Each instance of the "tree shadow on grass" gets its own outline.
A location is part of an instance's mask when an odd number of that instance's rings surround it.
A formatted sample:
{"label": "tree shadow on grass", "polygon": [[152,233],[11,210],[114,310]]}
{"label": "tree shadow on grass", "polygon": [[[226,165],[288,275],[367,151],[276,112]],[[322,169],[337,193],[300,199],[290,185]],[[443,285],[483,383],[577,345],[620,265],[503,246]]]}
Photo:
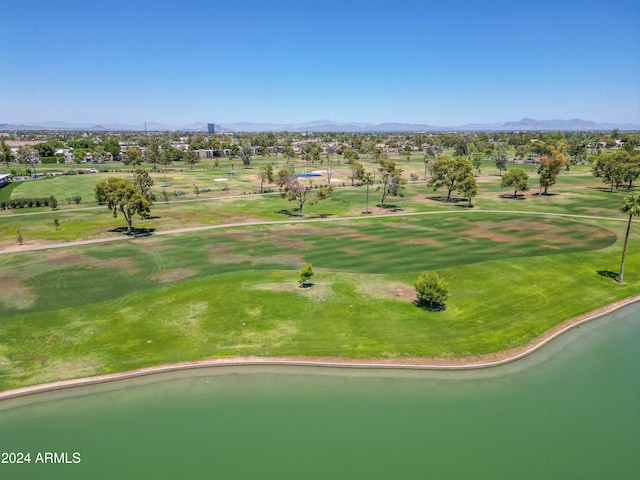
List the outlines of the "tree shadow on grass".
{"label": "tree shadow on grass", "polygon": [[619,278],[619,274],[618,273],[607,270],[599,270],[597,271],[598,275],[610,278],[617,282]]}
{"label": "tree shadow on grass", "polygon": [[304,289],[309,289],[315,285],[314,283],[308,282],[304,282],[299,285],[299,288]]}
{"label": "tree shadow on grass", "polygon": [[[151,236],[155,232],[156,228],[138,228],[134,227],[129,235],[135,237],[147,236]],[[127,227],[118,227],[113,229],[109,230],[109,232],[116,233],[122,233],[127,234]]]}
{"label": "tree shadow on grass", "polygon": [[534,196],[547,197],[552,197],[558,195],[555,193],[543,193],[537,192],[530,195]]}
{"label": "tree shadow on grass", "polygon": [[502,194],[498,197],[505,199],[517,200],[521,201],[526,199],[526,198],[524,194],[520,195],[516,195],[515,198],[513,194]]}
{"label": "tree shadow on grass", "polygon": [[275,213],[283,215],[290,217],[301,217],[298,210],[296,209],[287,210],[289,209],[283,209],[281,210],[275,212]]}
{"label": "tree shadow on grass", "polygon": [[377,206],[388,212],[399,212],[404,211],[404,209],[394,204],[384,204],[382,207],[379,203]]}
{"label": "tree shadow on grass", "polygon": [[429,302],[424,302],[419,300],[415,300],[411,303],[419,308],[429,311],[435,312],[444,311],[446,310],[446,306],[444,303],[434,302],[430,304]]}

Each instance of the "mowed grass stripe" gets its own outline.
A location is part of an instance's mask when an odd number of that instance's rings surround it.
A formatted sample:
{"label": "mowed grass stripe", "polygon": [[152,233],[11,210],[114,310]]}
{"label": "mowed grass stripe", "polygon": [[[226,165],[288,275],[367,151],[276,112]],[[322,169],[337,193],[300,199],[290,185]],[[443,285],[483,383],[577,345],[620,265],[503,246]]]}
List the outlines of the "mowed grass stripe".
{"label": "mowed grass stripe", "polygon": [[[616,264],[618,252],[611,248],[600,251],[492,261],[439,270],[451,285],[451,296],[445,312],[427,312],[412,305],[411,298],[399,298],[394,295],[397,285],[405,285],[409,291],[413,275],[377,275],[318,272],[314,289],[303,291],[296,287],[297,271],[242,271],[189,279],[152,289],[141,290],[110,300],[55,311],[26,313],[3,319],[0,335],[0,389],[81,375],[111,372],[168,362],[238,355],[307,355],[344,356],[354,358],[424,356],[455,357],[488,353],[524,344],[565,318],[582,313],[636,292],[640,286],[639,275],[630,275],[629,283],[621,287],[596,271]],[[628,272],[640,270],[640,255],[634,252],[629,257]]]}

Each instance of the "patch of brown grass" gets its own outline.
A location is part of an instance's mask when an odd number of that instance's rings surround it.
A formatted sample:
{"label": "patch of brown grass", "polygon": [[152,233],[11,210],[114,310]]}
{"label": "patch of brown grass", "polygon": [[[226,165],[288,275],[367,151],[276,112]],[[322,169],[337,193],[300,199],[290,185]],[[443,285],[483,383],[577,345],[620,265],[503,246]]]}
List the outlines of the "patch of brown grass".
{"label": "patch of brown grass", "polygon": [[198,274],[198,270],[189,268],[177,268],[175,269],[163,270],[154,275],[152,278],[162,283],[171,283],[180,281]]}
{"label": "patch of brown grass", "polygon": [[440,242],[434,239],[430,238],[413,238],[415,239],[411,239],[403,240],[402,243],[407,244],[419,245],[436,246],[442,246],[444,245]]}
{"label": "patch of brown grass", "polygon": [[14,276],[0,276],[0,285],[3,285],[0,289],[0,302],[9,308],[21,310],[25,310],[31,308],[35,302],[36,298],[32,287],[25,285],[18,279]]}

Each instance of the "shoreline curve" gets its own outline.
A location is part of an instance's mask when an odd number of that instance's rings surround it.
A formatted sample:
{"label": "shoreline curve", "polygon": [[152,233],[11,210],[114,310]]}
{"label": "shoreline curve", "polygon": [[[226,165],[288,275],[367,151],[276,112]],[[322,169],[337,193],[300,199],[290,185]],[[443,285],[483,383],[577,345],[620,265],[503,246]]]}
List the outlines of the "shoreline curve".
{"label": "shoreline curve", "polygon": [[526,345],[490,354],[456,358],[416,357],[381,359],[374,358],[364,359],[357,359],[337,357],[290,356],[282,357],[259,357],[255,356],[218,358],[173,363],[141,368],[128,371],[46,383],[2,391],[0,391],[0,400],[22,397],[34,394],[110,382],[163,373],[213,367],[270,365],[365,369],[398,369],[460,371],[495,367],[517,361],[539,350],[556,338],[576,327],[611,313],[624,307],[640,301],[640,293],[561,322],[534,339]]}

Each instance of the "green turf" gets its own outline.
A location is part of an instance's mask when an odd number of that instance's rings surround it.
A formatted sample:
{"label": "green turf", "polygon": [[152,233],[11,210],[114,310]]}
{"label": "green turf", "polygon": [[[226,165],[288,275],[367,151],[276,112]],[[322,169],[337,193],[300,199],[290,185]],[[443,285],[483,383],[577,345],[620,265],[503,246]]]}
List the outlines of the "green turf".
{"label": "green turf", "polygon": [[[479,193],[471,210],[464,201],[446,203],[425,182],[408,183],[404,198],[388,198],[389,209],[376,208],[380,195],[371,187],[370,208],[376,213],[432,212],[436,215],[363,219],[365,187],[336,188],[330,199],[305,209],[304,219],[359,218],[336,222],[227,228],[61,249],[0,255],[0,390],[40,382],[116,371],[167,362],[236,355],[318,355],[355,357],[462,356],[494,352],[525,343],[562,320],[640,291],[640,252],[636,251],[640,232],[632,231],[624,286],[610,280],[618,265],[625,222],[479,211],[492,209],[587,215],[621,218],[618,207],[627,190],[610,192],[584,169],[561,174],[547,196],[536,196],[534,171],[530,172],[532,190],[520,200],[501,196],[500,177],[492,172],[479,178]],[[92,209],[87,196],[104,173],[51,178],[14,185],[11,195],[44,196],[55,190],[61,196],[82,192],[84,210],[63,204],[60,211],[30,209],[0,212],[0,248],[13,248],[19,230],[27,244],[121,235],[111,230],[125,225],[104,207]],[[276,195],[234,197],[219,190],[208,197],[189,192],[185,197],[193,202],[156,202],[149,219],[135,221],[136,226],[160,231],[186,227],[263,220],[297,220],[295,205]],[[436,269],[451,285],[451,296],[445,312],[427,312],[414,306],[412,284],[420,270]],[[173,188],[186,188],[195,181],[204,186],[226,173],[201,164],[193,171],[174,169],[166,174]],[[309,261],[315,266],[315,286],[308,291],[295,287],[299,269]],[[239,174],[228,182],[237,190],[256,188],[253,172],[238,170]],[[420,167],[413,160],[406,169]],[[160,181],[164,172],[153,174]],[[114,172],[125,177],[131,172]]]}

